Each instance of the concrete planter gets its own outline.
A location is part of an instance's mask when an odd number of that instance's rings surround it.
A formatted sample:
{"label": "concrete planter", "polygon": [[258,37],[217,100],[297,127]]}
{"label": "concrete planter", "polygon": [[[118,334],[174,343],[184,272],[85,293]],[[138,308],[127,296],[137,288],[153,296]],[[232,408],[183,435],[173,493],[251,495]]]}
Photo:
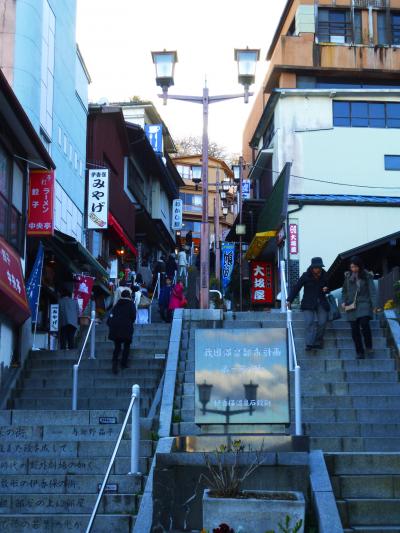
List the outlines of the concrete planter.
{"label": "concrete planter", "polygon": [[[227,523],[236,533],[241,526],[245,533],[264,533],[267,531],[272,531],[279,532],[279,523],[284,524],[287,515],[291,517],[291,525],[294,526],[299,519],[303,520],[303,525],[299,533],[304,533],[305,503],[303,494],[299,492],[289,492],[296,497],[296,500],[268,500],[252,498],[246,499],[240,499],[216,498],[210,497],[209,490],[205,490],[203,497],[203,528],[210,533],[222,523]],[[253,493],[268,494],[273,491],[249,491]]]}

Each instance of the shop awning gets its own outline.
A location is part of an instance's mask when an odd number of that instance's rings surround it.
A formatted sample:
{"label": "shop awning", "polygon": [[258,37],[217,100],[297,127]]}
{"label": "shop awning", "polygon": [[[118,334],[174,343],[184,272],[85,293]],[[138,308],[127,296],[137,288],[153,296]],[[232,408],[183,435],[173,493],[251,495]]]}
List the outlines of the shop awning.
{"label": "shop awning", "polygon": [[109,212],[108,219],[109,225],[110,227],[121,240],[126,247],[135,255],[137,256],[138,252],[136,248],[127,236],[122,227],[118,222],[114,216]]}
{"label": "shop awning", "polygon": [[27,300],[20,256],[14,250],[4,239],[0,237],[0,311],[4,313],[9,319],[19,325],[26,321],[31,314]]}
{"label": "shop awning", "polygon": [[265,247],[270,240],[276,238],[278,232],[274,230],[271,231],[256,233],[246,253],[245,258],[249,261],[257,259],[262,252]]}

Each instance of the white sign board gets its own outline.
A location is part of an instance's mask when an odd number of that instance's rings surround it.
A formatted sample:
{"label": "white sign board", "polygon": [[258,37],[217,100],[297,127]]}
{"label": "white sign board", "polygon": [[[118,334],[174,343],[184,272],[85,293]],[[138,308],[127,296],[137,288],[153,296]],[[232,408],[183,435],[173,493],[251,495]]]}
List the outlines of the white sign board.
{"label": "white sign board", "polygon": [[118,277],[118,259],[114,259],[110,261],[110,271],[109,275],[110,279],[117,279]]}
{"label": "white sign board", "polygon": [[243,180],[242,183],[242,190],[243,200],[248,199],[250,199],[251,195],[250,188],[250,180]]}
{"label": "white sign board", "polygon": [[182,229],[183,217],[183,200],[181,199],[175,199],[174,201],[173,199],[172,216],[172,229],[174,230],[178,230]]}
{"label": "white sign board", "polygon": [[57,304],[53,304],[51,305],[50,306],[50,332],[58,332],[59,328],[59,305]]}
{"label": "white sign board", "polygon": [[87,226],[88,229],[107,229],[108,225],[108,207],[109,185],[109,173],[108,169],[96,169],[92,170],[89,170],[88,183],[88,203]]}

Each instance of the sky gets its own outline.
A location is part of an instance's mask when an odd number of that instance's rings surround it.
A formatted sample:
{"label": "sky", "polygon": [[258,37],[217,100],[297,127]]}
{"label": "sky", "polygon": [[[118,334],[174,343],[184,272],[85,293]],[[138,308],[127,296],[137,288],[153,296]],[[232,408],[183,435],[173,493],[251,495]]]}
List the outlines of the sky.
{"label": "sky", "polygon": [[[92,103],[106,98],[109,102],[126,100],[133,96],[153,101],[174,138],[191,135],[200,136],[202,132],[202,114],[200,105],[191,103],[170,101],[165,107],[157,96],[160,91],[155,84],[155,71],[151,56],[151,50],[178,50],[178,62],[175,72],[175,86],[170,89],[170,93],[180,94],[201,95],[206,75],[211,95],[240,93],[242,89],[237,80],[237,66],[234,60],[234,48],[248,47],[261,49],[261,56],[257,68],[257,78],[253,90],[257,91],[260,87],[268,66],[265,56],[286,0],[140,0],[78,0],[77,40],[92,79],[89,89],[89,98]],[[226,147],[229,153],[241,153],[243,129],[251,109],[251,101],[246,106],[242,99],[226,102],[211,105],[209,124],[210,139]]]}

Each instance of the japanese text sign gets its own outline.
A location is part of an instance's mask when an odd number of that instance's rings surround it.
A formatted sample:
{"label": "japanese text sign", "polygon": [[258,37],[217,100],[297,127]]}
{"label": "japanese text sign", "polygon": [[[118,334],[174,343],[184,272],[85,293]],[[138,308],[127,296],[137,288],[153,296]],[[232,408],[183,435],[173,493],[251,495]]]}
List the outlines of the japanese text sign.
{"label": "japanese text sign", "polygon": [[296,224],[290,224],[289,227],[289,238],[290,254],[295,255],[297,255],[299,251],[298,240],[298,225]]}
{"label": "japanese text sign", "polygon": [[271,304],[274,302],[273,279],[273,267],[272,263],[256,261],[252,261],[251,264],[251,300],[253,304]]}
{"label": "japanese text sign", "polygon": [[153,149],[156,153],[163,154],[163,131],[162,124],[146,124],[145,127],[145,133]]}
{"label": "japanese text sign", "polygon": [[258,329],[239,329],[196,329],[195,334],[195,423],[200,424],[289,424],[289,405],[286,328]]}
{"label": "japanese text sign", "polygon": [[29,306],[27,301],[25,287],[20,258],[16,252],[0,237],[0,312],[3,312],[15,322],[21,324],[29,317],[30,313]]}
{"label": "japanese text sign", "polygon": [[181,199],[175,199],[173,200],[172,211],[172,229],[175,230],[179,230],[182,228],[183,218],[183,200]]}
{"label": "japanese text sign", "polygon": [[108,229],[108,207],[109,185],[109,173],[108,169],[97,169],[95,170],[89,170],[88,181],[88,202],[87,229]]}
{"label": "japanese text sign", "polygon": [[80,275],[74,275],[74,288],[73,295],[74,299],[78,300],[79,307],[81,316],[84,311],[89,303],[91,296],[94,283],[94,278],[90,276]]}
{"label": "japanese text sign", "polygon": [[250,180],[243,180],[242,183],[242,196],[243,200],[250,199],[251,193]]}
{"label": "japanese text sign", "polygon": [[51,305],[50,306],[50,332],[58,332],[59,328],[59,305],[57,304],[53,304]]}
{"label": "japanese text sign", "polygon": [[230,282],[234,266],[235,256],[235,243],[222,242],[222,259],[221,263],[222,277],[222,285],[224,294]]}
{"label": "japanese text sign", "polygon": [[27,235],[33,236],[36,235],[53,235],[54,231],[54,206],[55,180],[54,171],[40,170],[30,170],[28,210]]}

